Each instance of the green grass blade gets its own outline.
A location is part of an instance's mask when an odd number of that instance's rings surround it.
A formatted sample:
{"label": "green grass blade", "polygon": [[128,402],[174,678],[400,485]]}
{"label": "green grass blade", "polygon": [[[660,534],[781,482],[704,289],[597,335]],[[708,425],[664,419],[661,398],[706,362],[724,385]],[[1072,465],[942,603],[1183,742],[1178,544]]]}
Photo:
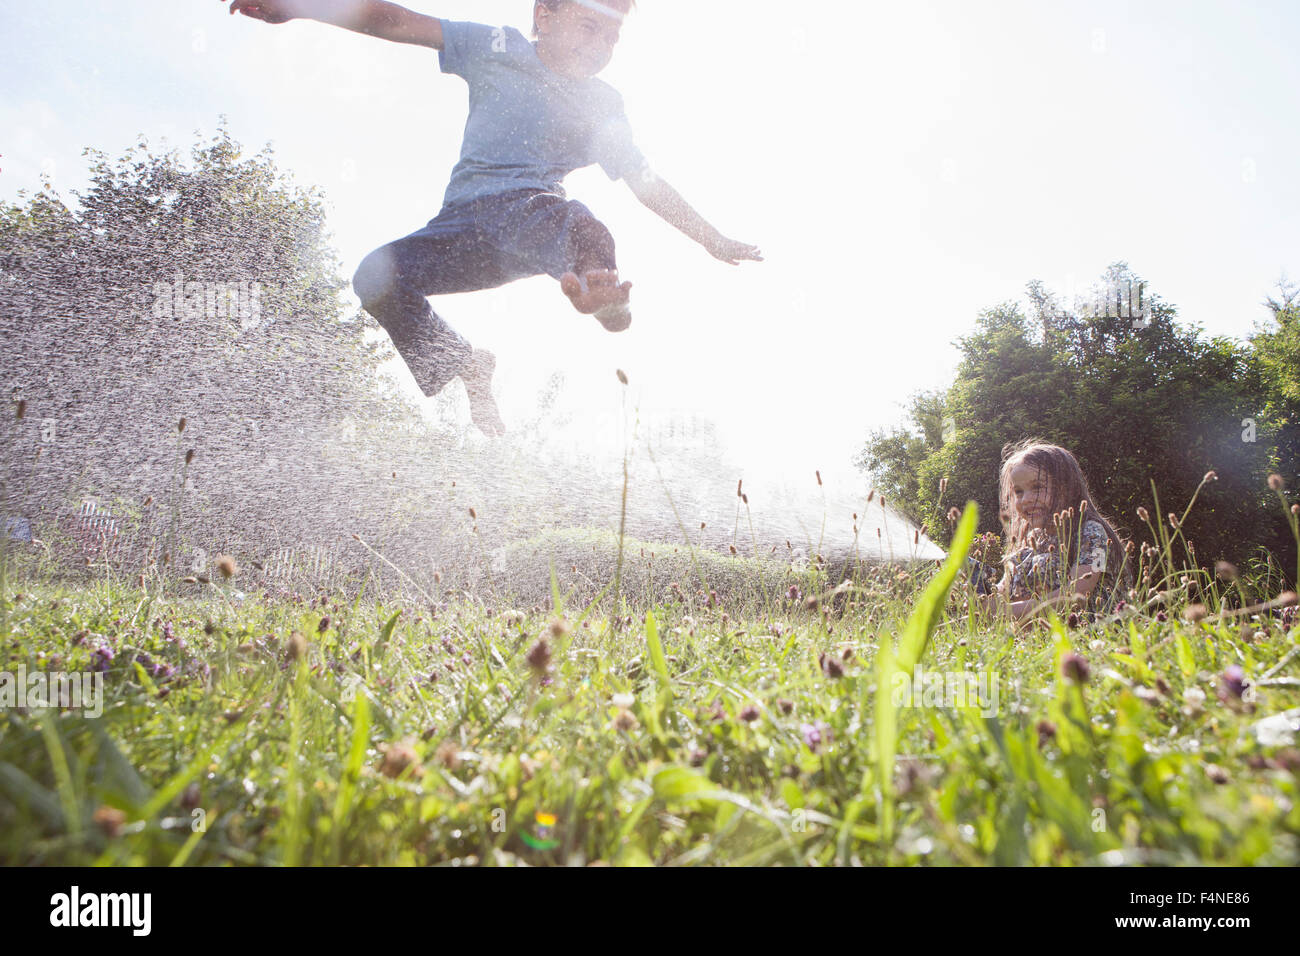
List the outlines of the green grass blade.
{"label": "green grass blade", "polygon": [[59,715],[57,711],[50,710],[41,719],[41,731],[49,753],[68,834],[74,837],[79,836],[81,828],[80,812],[73,785],[70,769],[60,735],[55,725]]}
{"label": "green grass blade", "polygon": [[666,689],[670,687],[670,677],[661,642],[658,635],[657,622],[652,611],[647,611],[646,620],[646,639],[649,653],[653,667],[661,683],[661,688]]}
{"label": "green grass blade", "polygon": [[369,738],[370,718],[368,699],[364,691],[358,690],[354,700],[352,719],[353,725],[353,734],[348,758],[341,781],[333,815],[334,861],[339,862],[343,829],[352,804]]}
{"label": "green grass blade", "polygon": [[923,655],[930,638],[942,617],[948,594],[956,578],[963,568],[973,542],[978,522],[978,506],[971,500],[966,507],[956,529],[947,559],[927,587],[905,627],[897,658],[898,667],[910,676]]}

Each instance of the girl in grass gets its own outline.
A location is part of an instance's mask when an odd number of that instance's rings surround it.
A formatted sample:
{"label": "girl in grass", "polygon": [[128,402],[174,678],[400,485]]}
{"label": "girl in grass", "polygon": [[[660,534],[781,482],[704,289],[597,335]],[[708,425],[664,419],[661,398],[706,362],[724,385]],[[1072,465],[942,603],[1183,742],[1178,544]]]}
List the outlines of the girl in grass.
{"label": "girl in grass", "polygon": [[987,609],[996,613],[1006,608],[1017,620],[1045,602],[1058,602],[1070,608],[1081,602],[1089,615],[1111,611],[1129,585],[1125,545],[1093,501],[1084,475],[1075,457],[1065,448],[1031,439],[1004,446],[999,491],[1001,516],[1006,535],[1004,575],[991,594],[982,596]]}

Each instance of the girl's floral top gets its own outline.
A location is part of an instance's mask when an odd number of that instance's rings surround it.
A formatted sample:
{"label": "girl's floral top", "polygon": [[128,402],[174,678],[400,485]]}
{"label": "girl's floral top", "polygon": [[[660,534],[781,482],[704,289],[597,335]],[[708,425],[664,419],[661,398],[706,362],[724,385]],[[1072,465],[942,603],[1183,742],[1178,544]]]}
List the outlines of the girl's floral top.
{"label": "girl's floral top", "polygon": [[[1061,564],[1061,545],[1057,535],[1036,530],[1030,532],[1028,543],[1004,561],[1009,579],[1008,598],[1013,601],[1021,601],[1068,585],[1073,576],[1064,573]],[[1083,525],[1077,563],[1078,568],[1088,568],[1101,574],[1101,578],[1089,595],[1086,611],[1107,610],[1114,596],[1117,570],[1109,560],[1108,538],[1104,527],[1098,521],[1088,520]]]}

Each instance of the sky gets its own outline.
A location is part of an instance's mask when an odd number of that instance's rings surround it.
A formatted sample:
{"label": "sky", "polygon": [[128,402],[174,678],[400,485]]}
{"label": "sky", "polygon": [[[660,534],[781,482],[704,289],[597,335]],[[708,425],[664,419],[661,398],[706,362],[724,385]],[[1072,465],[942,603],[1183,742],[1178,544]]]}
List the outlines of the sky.
{"label": "sky", "polygon": [[[615,368],[630,376],[629,400],[645,419],[692,412],[715,422],[730,458],[747,469],[781,475],[844,474],[872,429],[899,423],[909,395],[949,384],[959,356],[954,344],[982,310],[1024,296],[1032,278],[1063,294],[1094,283],[1109,263],[1124,259],[1155,293],[1209,333],[1245,337],[1269,314],[1263,303],[1283,276],[1300,280],[1300,123],[1299,4],[1292,2],[930,2],[641,0],[603,77],[623,94],[638,143],[656,170],[725,235],[761,247],[766,261],[724,265],[643,207],[597,167],[576,171],[565,183],[615,234],[622,277],[634,282],[632,329],[614,336],[572,310],[550,277],[433,301],[436,310],[476,344],[498,353],[497,393],[507,422],[526,420],[549,376],[562,373],[568,401],[593,442],[616,435],[621,405]],[[65,0],[0,6],[0,197],[13,201],[47,172],[64,195],[87,184],[83,146],[118,155],[139,137],[186,150],[226,115],[231,133],[251,154],[270,142],[280,168],[326,192],[330,229],[348,278],[367,252],[419,228],[438,213],[466,118],[466,84],[438,71],[437,53],[303,20],[275,26],[229,15],[223,0]],[[530,30],[532,4],[524,0],[411,0],[419,13]],[[419,393],[400,365],[393,375],[413,396]]]}

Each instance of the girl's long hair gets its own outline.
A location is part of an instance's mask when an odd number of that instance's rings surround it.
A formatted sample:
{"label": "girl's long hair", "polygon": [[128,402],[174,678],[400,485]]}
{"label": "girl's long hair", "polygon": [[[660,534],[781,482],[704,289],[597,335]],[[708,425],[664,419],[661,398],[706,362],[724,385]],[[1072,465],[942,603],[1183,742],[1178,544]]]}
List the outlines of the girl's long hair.
{"label": "girl's long hair", "polygon": [[1055,531],[1060,537],[1062,550],[1068,551],[1067,569],[1078,561],[1083,523],[1087,520],[1097,521],[1105,530],[1109,546],[1107,566],[1117,581],[1122,580],[1126,589],[1131,579],[1128,567],[1126,545],[1114,529],[1112,522],[1096,506],[1081,468],[1072,453],[1065,448],[1035,439],[1027,439],[1003,446],[999,485],[1000,515],[1007,542],[1005,553],[1010,554],[1026,545],[1031,527],[1015,508],[1011,477],[1012,470],[1023,464],[1035,469],[1049,491],[1049,513],[1059,522]]}

